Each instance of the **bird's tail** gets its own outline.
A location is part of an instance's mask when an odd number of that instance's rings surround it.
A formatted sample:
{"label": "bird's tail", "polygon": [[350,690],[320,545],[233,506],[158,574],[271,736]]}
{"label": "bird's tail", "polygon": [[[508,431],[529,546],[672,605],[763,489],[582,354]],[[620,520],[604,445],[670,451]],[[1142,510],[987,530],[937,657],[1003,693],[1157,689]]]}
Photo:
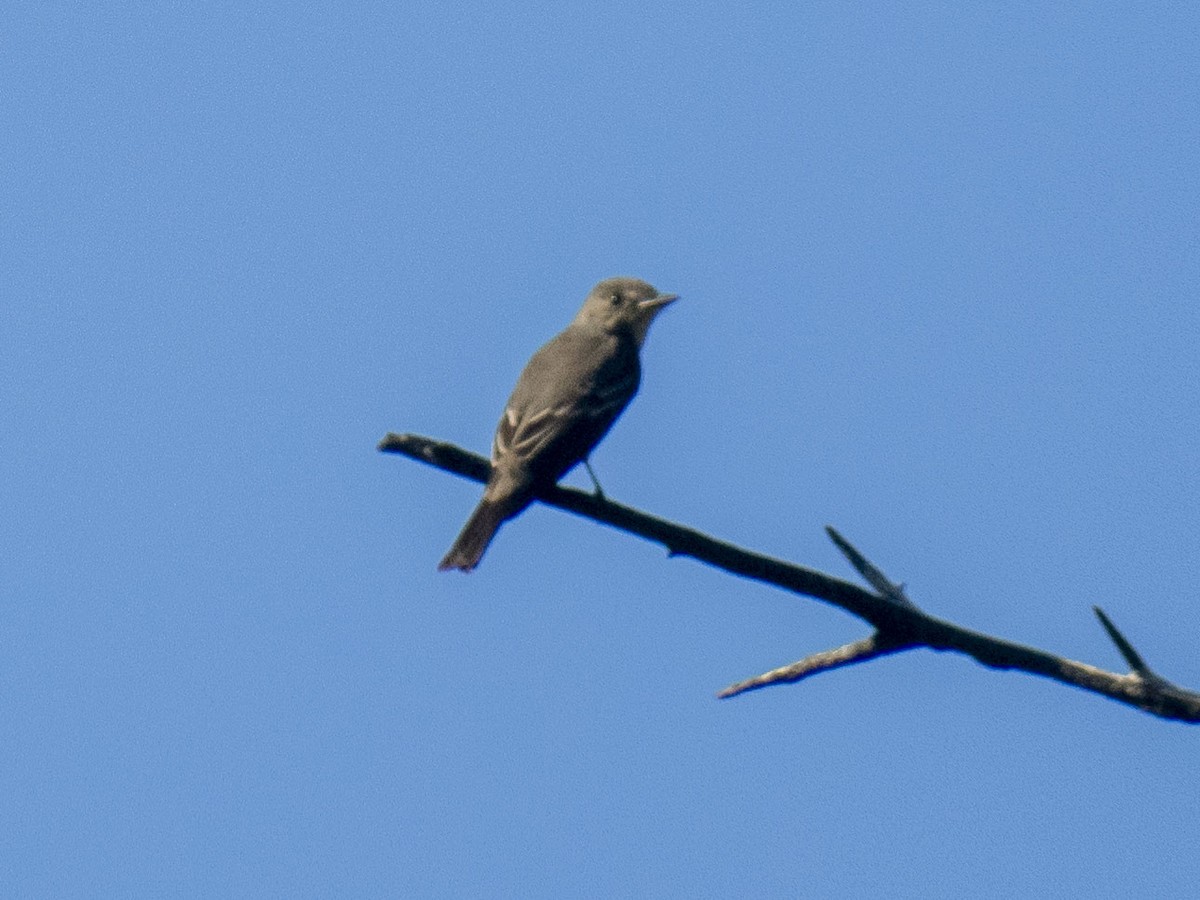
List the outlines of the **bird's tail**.
{"label": "bird's tail", "polygon": [[501,524],[510,516],[505,513],[506,504],[484,498],[478,505],[466,523],[452,546],[438,566],[439,571],[458,569],[468,573],[476,567]]}

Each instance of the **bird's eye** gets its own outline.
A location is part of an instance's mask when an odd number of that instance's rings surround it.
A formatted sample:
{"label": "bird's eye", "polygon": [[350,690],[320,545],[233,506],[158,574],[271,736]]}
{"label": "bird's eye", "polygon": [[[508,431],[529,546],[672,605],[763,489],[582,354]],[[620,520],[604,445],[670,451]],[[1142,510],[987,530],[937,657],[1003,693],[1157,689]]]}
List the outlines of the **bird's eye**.
{"label": "bird's eye", "polygon": [[620,295],[617,293],[613,293],[610,297],[610,301],[612,305],[617,306],[620,302]]}

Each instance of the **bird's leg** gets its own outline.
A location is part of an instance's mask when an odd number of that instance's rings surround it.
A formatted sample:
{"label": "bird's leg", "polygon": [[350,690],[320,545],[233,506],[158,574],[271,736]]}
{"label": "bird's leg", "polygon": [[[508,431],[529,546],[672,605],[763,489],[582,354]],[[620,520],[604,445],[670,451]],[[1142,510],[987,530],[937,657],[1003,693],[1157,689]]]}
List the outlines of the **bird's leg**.
{"label": "bird's leg", "polygon": [[584,458],[583,464],[590,477],[593,482],[594,488],[594,496],[598,499],[603,500],[607,499],[593,471],[587,458]]}

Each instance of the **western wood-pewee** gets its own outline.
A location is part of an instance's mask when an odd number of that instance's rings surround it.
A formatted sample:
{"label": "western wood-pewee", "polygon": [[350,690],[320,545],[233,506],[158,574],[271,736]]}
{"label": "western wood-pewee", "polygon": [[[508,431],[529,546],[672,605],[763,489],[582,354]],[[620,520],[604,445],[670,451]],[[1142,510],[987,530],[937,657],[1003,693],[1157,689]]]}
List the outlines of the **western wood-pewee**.
{"label": "western wood-pewee", "polygon": [[470,571],[476,566],[502,523],[525,510],[538,490],[556,483],[566,472],[587,457],[635,395],[640,381],[639,352],[654,316],[677,296],[660,294],[643,280],[622,277],[603,280],[593,288],[573,322],[532,356],[518,380],[496,430],[491,457],[492,469],[482,498],[438,568]]}

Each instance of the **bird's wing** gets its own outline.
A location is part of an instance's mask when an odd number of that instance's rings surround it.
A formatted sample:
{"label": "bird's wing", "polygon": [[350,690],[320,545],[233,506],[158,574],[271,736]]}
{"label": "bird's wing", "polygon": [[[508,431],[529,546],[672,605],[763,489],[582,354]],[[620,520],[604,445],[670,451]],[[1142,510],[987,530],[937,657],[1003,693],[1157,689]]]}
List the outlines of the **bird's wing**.
{"label": "bird's wing", "polygon": [[572,465],[586,456],[636,392],[640,375],[635,348],[631,355],[611,341],[588,335],[578,335],[569,330],[557,337],[535,354],[524,371],[498,425],[493,446],[493,461],[509,454],[528,461],[546,452],[553,443],[566,444],[567,458],[562,463]]}

